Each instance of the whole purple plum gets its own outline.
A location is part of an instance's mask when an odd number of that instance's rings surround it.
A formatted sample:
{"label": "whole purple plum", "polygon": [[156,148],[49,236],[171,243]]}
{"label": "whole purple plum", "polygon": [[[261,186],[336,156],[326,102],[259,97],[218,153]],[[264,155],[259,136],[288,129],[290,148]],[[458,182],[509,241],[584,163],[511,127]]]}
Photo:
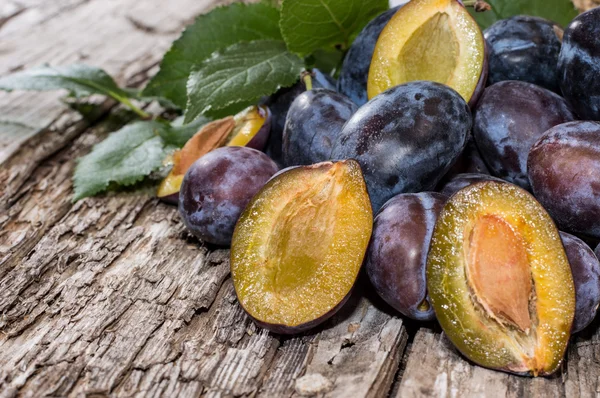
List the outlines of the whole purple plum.
{"label": "whole purple plum", "polygon": [[423,192],[414,194],[400,194],[386,202],[374,219],[374,226],[365,264],[367,273],[376,291],[388,304],[401,313],[413,319],[426,321],[436,319],[433,309],[428,303],[425,274],[429,244],[437,217],[442,209],[446,200],[444,195],[432,192]]}
{"label": "whole purple plum", "polygon": [[[265,152],[278,164],[282,164],[282,146],[283,132],[288,111],[294,99],[307,90],[304,81],[301,79],[290,87],[285,87],[280,89],[264,101],[264,104],[268,106],[272,114],[271,125],[271,129]],[[315,68],[310,71],[312,88],[323,88],[336,91],[336,81],[331,76],[324,74],[319,70]]]}
{"label": "whole purple plum", "polygon": [[530,148],[544,132],[555,125],[574,120],[575,117],[564,99],[552,92],[541,87],[529,83],[517,81],[503,81],[486,88],[476,108],[473,133],[475,141],[483,158],[493,175],[518,185],[526,189],[530,189],[527,174],[527,158]]}
{"label": "whole purple plum", "polygon": [[385,202],[397,194],[432,190],[455,162],[465,148],[472,123],[470,108],[462,97],[450,87],[430,81],[415,81],[393,87],[376,96],[359,108],[357,112],[346,122],[333,147],[332,159],[354,159],[358,161],[364,174],[374,211],[377,212]]}
{"label": "whole purple plum", "polygon": [[600,122],[578,121],[559,125],[547,131],[532,147],[528,159],[528,173],[534,195],[554,219],[561,230],[600,238]]}
{"label": "whole purple plum", "polygon": [[296,98],[289,109],[284,130],[282,152],[284,166],[308,165],[325,161],[331,159],[332,147],[345,123],[354,113],[358,108],[349,98],[340,93],[325,89],[313,89],[303,93]]}
{"label": "whole purple plum", "polygon": [[575,288],[576,298],[576,306],[575,315],[572,327],[572,334],[582,330],[593,321],[598,307],[600,303],[600,262],[589,246],[580,239],[572,235],[560,231],[560,235],[571,267]]}
{"label": "whole purple plum", "polygon": [[205,242],[224,246],[230,244],[235,225],[241,213],[252,198],[278,169],[277,165],[265,154],[257,150],[245,147],[230,146],[216,149],[203,156],[193,163],[184,176],[179,193],[179,212],[185,225],[190,232]]}

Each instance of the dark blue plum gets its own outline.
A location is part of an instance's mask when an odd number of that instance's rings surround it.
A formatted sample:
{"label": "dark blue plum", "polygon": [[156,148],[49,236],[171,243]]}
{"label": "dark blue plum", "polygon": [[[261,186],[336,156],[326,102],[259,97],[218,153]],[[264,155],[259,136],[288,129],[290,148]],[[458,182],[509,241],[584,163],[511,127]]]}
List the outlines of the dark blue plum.
{"label": "dark blue plum", "polygon": [[431,192],[423,192],[414,194],[400,194],[387,201],[375,217],[372,235],[366,257],[365,265],[366,271],[377,293],[391,306],[404,315],[417,320],[427,321],[435,319],[433,308],[429,305],[426,287],[426,263],[429,246],[436,220],[447,198],[442,194]]}
{"label": "dark blue plum", "polygon": [[599,243],[594,252],[597,258],[600,259],[600,245]]}
{"label": "dark blue plum", "polygon": [[476,144],[483,158],[492,174],[527,189],[531,189],[527,175],[527,158],[530,148],[544,132],[555,125],[574,120],[575,116],[564,99],[553,92],[533,84],[519,81],[503,81],[486,88],[475,110],[473,134]]}
{"label": "dark blue plum", "polygon": [[557,68],[558,59],[561,48],[561,38],[563,31],[561,27],[552,21],[541,18],[529,16],[516,16],[496,22],[483,32],[488,45],[489,57],[489,68],[488,85],[507,80],[520,80],[538,85],[555,92],[559,92]]}
{"label": "dark blue plum", "polygon": [[564,33],[563,44],[559,58],[558,66],[560,87],[564,96],[581,119],[600,121],[600,7],[590,10],[576,17],[568,26]]}
{"label": "dark blue plum", "polygon": [[456,175],[445,184],[441,190],[440,193],[448,197],[452,196],[453,194],[466,187],[479,182],[486,181],[490,181],[505,182],[501,179],[497,178],[490,175],[475,173],[464,173]]}
{"label": "dark blue plum", "polygon": [[361,165],[374,211],[375,213],[390,198],[400,193],[418,192],[433,189],[457,159],[465,147],[472,123],[471,112],[466,102],[456,91],[442,84],[425,81],[416,81],[394,87],[373,98],[356,112],[343,128],[332,152],[332,159],[355,159]]}
{"label": "dark blue plum", "polygon": [[[272,114],[270,135],[265,152],[278,164],[283,164],[282,157],[282,137],[288,111],[293,101],[301,94],[307,90],[303,80],[301,78],[297,83],[290,87],[282,88],[265,100],[263,104],[268,106]],[[323,73],[315,68],[310,72],[312,88],[323,88],[336,91],[336,81],[330,76]]]}
{"label": "dark blue plum", "polygon": [[598,307],[600,303],[600,262],[589,246],[580,239],[572,235],[560,231],[560,235],[571,267],[575,288],[576,298],[576,306],[575,315],[572,327],[572,334],[582,330],[593,321]]}
{"label": "dark blue plum", "polygon": [[203,156],[191,165],[185,175],[179,193],[179,212],[185,225],[190,232],[205,242],[224,246],[230,244],[235,225],[241,213],[251,199],[278,170],[277,165],[265,154],[257,150],[246,147],[229,146],[216,149]]}
{"label": "dark blue plum", "polygon": [[289,109],[283,135],[283,162],[285,166],[306,165],[317,163],[331,159],[332,146],[346,121],[355,113],[358,108],[351,100],[342,94],[326,89],[314,89],[303,93],[296,98]]}
{"label": "dark blue plum", "polygon": [[401,6],[397,6],[381,14],[369,22],[356,38],[347,53],[343,62],[339,78],[337,83],[338,91],[346,95],[353,101],[360,106],[368,101],[367,94],[367,83],[370,64],[379,35],[385,26]]}

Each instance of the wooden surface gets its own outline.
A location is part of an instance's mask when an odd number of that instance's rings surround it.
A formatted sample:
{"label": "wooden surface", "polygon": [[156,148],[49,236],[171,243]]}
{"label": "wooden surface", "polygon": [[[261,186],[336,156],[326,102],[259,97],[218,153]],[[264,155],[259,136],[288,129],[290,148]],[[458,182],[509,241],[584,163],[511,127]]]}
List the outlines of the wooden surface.
{"label": "wooden surface", "polygon": [[[377,299],[368,284],[361,283],[347,305],[334,318],[312,332],[296,337],[281,337],[258,329],[239,308],[229,276],[228,251],[208,249],[185,233],[175,210],[142,193],[126,193],[82,200],[73,206],[71,180],[75,159],[132,117],[101,97],[91,101],[98,106],[92,118],[85,120],[60,100],[64,93],[14,93],[0,93],[0,397],[79,396],[238,396],[287,397],[295,396],[364,397],[572,396],[595,397],[600,393],[600,336],[595,325],[572,342],[562,373],[550,379],[521,378],[472,366],[457,353],[434,325],[420,326],[404,320]],[[3,0],[0,4],[0,75],[44,63],[59,65],[81,61],[104,68],[122,84],[142,85],[181,28],[198,14],[224,2],[217,0]]]}

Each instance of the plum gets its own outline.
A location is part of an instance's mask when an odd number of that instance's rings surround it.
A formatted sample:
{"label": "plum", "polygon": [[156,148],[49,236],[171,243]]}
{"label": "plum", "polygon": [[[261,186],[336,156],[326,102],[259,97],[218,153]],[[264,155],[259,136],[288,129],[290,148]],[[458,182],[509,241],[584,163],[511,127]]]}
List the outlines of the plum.
{"label": "plum", "polygon": [[285,166],[313,164],[331,159],[332,146],[345,123],[357,109],[356,105],[348,98],[342,94],[326,89],[313,89],[300,94],[293,102],[288,112],[283,135],[283,162]]}
{"label": "plum", "polygon": [[184,175],[189,168],[197,159],[216,148],[223,146],[245,146],[256,149],[261,150],[265,147],[271,127],[271,114],[268,108],[264,106],[252,106],[243,110],[234,116],[214,121],[205,125],[193,136],[186,142],[182,149],[175,151],[172,156],[173,166],[168,175],[162,181],[158,188],[157,195],[161,200],[167,203],[177,205],[179,198],[179,191]]}
{"label": "plum", "polygon": [[388,10],[376,17],[367,24],[356,38],[349,49],[344,59],[337,84],[338,91],[347,96],[355,103],[360,106],[368,101],[367,94],[367,81],[369,69],[377,40],[384,27],[401,6],[397,6]]}
{"label": "plum", "polygon": [[510,18],[498,21],[484,31],[484,36],[488,45],[489,55],[489,67],[488,84],[493,84],[501,81],[517,80],[531,83],[559,93],[557,65],[562,41],[563,29],[552,21],[538,17],[519,15]]}
{"label": "plum", "polygon": [[600,120],[600,39],[600,8],[594,8],[576,17],[566,28],[563,39],[563,43],[558,62],[558,72],[559,84],[564,96],[581,119]]}
{"label": "plum", "polygon": [[396,12],[379,35],[372,58],[368,76],[367,91],[369,99],[394,86],[408,82],[426,80],[445,84],[456,90],[470,105],[474,105],[487,79],[487,60],[485,40],[479,27],[459,0],[412,0]]}
{"label": "plum", "polygon": [[440,325],[452,343],[468,358],[479,365],[509,372],[536,376],[551,374],[559,368],[567,346],[575,312],[575,288],[569,263],[556,226],[548,214],[532,195],[518,186],[504,182],[488,181],[470,185],[454,194],[443,207],[435,226],[428,253],[426,279],[430,300]]}
{"label": "plum", "polygon": [[436,219],[446,200],[446,196],[432,192],[423,192],[414,194],[400,194],[387,201],[375,217],[371,241],[367,253],[365,264],[366,271],[377,293],[391,306],[404,315],[417,320],[429,321],[435,319],[434,312],[428,301],[425,276],[426,260],[430,241]]}
{"label": "plum", "polygon": [[486,181],[491,181],[504,182],[501,179],[488,175],[477,173],[461,173],[463,174],[458,174],[448,181],[442,188],[440,193],[448,197],[452,196],[454,194],[460,190],[466,187],[479,182]]}
{"label": "plum", "polygon": [[527,158],[530,148],[544,132],[555,125],[574,120],[575,116],[572,112],[564,99],[550,91],[530,83],[515,81],[503,81],[486,88],[475,110],[473,136],[482,156],[493,175],[518,185],[526,189],[530,189],[527,174]]}
{"label": "plum", "polygon": [[332,159],[355,159],[360,163],[366,180],[373,207],[375,213],[388,200],[397,194],[432,190],[462,152],[466,144],[472,121],[470,110],[463,98],[453,89],[438,83],[422,81],[409,83],[394,87],[377,96],[364,105],[350,118],[341,131],[332,151]]}
{"label": "plum", "polygon": [[576,299],[576,304],[575,315],[572,328],[572,333],[576,333],[582,330],[593,321],[598,307],[600,303],[600,262],[589,246],[580,239],[574,236],[564,232],[559,232],[570,264],[575,287]]}
{"label": "plum", "polygon": [[236,225],[231,248],[231,274],[240,305],[258,325],[278,333],[299,333],[317,325],[333,315],[347,300],[359,274],[371,234],[373,218],[364,180],[358,163],[352,160],[336,162],[327,162],[291,168],[271,179],[249,203]]}
{"label": "plum", "polygon": [[[265,152],[278,164],[282,164],[282,137],[288,111],[295,98],[307,90],[304,80],[301,79],[292,86],[279,89],[276,93],[267,98],[263,103],[270,109],[272,114],[271,131]],[[324,74],[316,68],[308,72],[311,78],[312,88],[323,88],[336,91],[336,81],[330,76]]]}
{"label": "plum", "polygon": [[277,165],[265,154],[257,150],[245,147],[229,146],[216,149],[203,156],[192,164],[184,176],[179,194],[179,213],[185,225],[189,231],[203,241],[218,245],[229,245],[238,218],[250,200],[278,170]]}
{"label": "plum", "polygon": [[600,259],[600,244],[598,244],[594,252],[597,258]]}
{"label": "plum", "polygon": [[574,121],[556,126],[546,132],[532,147],[528,159],[528,173],[534,195],[544,206],[555,220],[560,229],[568,232],[584,234],[596,238],[600,238],[600,122],[580,121]]}

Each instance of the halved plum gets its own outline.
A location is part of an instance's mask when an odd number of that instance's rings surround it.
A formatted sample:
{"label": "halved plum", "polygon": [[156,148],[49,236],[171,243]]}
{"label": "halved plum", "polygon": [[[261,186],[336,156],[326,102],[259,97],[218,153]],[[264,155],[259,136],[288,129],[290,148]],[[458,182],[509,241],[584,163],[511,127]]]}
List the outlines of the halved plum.
{"label": "halved plum", "polygon": [[487,65],[485,43],[482,33],[477,24],[462,4],[456,0],[413,0],[400,9],[390,20],[379,36],[369,70],[367,91],[369,99],[394,86],[412,81],[428,80],[448,85],[454,89],[472,106],[487,77]]}
{"label": "halved plum", "polygon": [[252,106],[245,109],[234,116],[214,121],[205,125],[185,144],[183,148],[173,153],[172,158],[173,167],[167,176],[160,184],[157,193],[159,198],[168,203],[177,204],[181,183],[186,172],[195,161],[214,149],[224,146],[246,146],[254,149],[261,150],[265,147],[269,134],[271,122],[271,115],[269,109],[265,106]]}
{"label": "halved plum", "polygon": [[373,217],[365,183],[358,163],[352,160],[336,162],[324,162],[310,166],[294,167],[272,178],[250,202],[239,219],[234,232],[231,249],[231,272],[238,299],[241,305],[257,324],[274,332],[288,334],[301,332],[317,325],[335,313],[347,299],[358,276],[371,234]]}
{"label": "halved plum", "polygon": [[455,346],[469,359],[482,366],[519,374],[546,375],[553,373],[560,366],[569,338],[575,310],[575,289],[570,267],[559,233],[547,212],[527,191],[515,185],[503,182],[487,181],[468,186],[451,197],[438,218],[431,241],[427,267],[427,285],[432,306],[444,331]]}

